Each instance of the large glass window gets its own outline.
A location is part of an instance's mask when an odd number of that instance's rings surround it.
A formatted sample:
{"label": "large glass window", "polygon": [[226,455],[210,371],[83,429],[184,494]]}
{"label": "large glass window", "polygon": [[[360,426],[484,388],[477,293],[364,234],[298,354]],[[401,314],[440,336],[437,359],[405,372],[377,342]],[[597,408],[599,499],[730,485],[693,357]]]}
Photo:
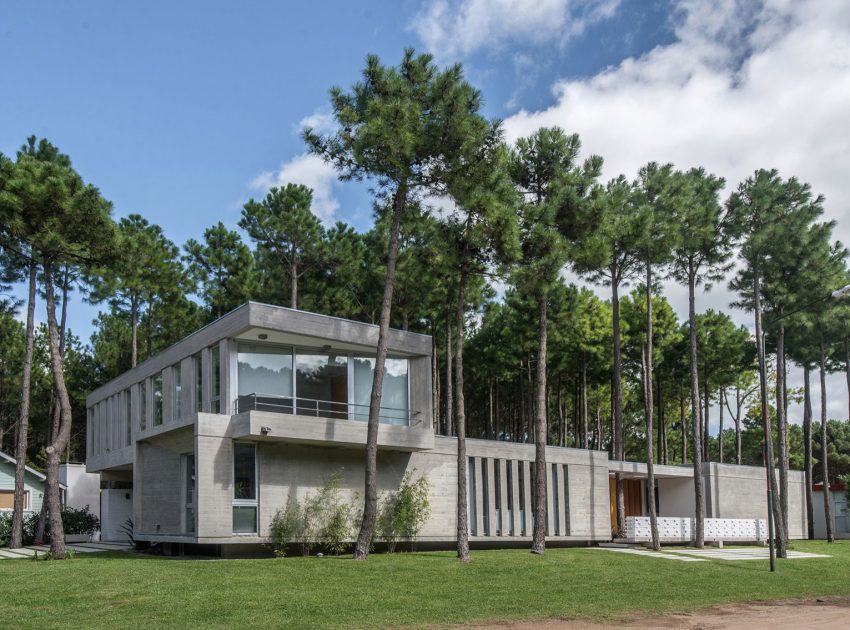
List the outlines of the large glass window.
{"label": "large glass window", "polygon": [[[382,422],[392,424],[405,425],[409,424],[408,377],[408,359],[387,358],[384,371],[380,417]],[[353,357],[353,418],[359,420],[368,420],[369,408],[376,358],[366,357]]]}
{"label": "large glass window", "polygon": [[221,409],[221,391],[220,360],[220,351],[218,346],[214,346],[210,349],[211,357],[211,413],[220,413]]}
{"label": "large glass window", "polygon": [[163,404],[162,376],[160,372],[153,379],[153,425],[158,426],[162,424]]}
{"label": "large glass window", "polygon": [[256,453],[255,444],[234,443],[234,492],[232,506],[233,532],[237,534],[249,534],[257,532],[257,511],[258,507],[257,494]]}
{"label": "large glass window", "polygon": [[298,353],[296,357],[296,379],[297,407],[296,414],[311,415],[334,418],[348,419],[348,380],[347,357],[320,353]]}
{"label": "large glass window", "polygon": [[181,367],[179,364],[172,367],[173,397],[173,402],[172,406],[173,414],[172,420],[176,420],[182,418],[182,392]]}
{"label": "large glass window", "polygon": [[293,380],[292,361],[292,349],[271,346],[244,344],[238,344],[238,392],[239,398],[238,411],[251,410],[276,411],[292,413]]}
{"label": "large glass window", "polygon": [[195,459],[194,453],[189,453],[184,456],[184,504],[185,508],[184,517],[184,531],[188,533],[195,533],[195,508],[196,482]]}

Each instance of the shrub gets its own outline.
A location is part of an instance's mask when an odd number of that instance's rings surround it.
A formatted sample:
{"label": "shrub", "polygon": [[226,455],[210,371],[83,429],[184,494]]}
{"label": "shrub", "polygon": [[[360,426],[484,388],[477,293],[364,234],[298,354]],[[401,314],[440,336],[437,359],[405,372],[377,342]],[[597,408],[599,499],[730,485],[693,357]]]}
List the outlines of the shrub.
{"label": "shrub", "polygon": [[398,540],[402,538],[411,542],[411,549],[415,549],[415,542],[422,527],[430,516],[429,487],[428,481],[424,476],[412,482],[412,474],[409,472],[404,475],[398,490],[387,497],[382,504],[378,519],[378,527],[381,537],[385,540],[389,553],[394,552]]}
{"label": "shrub", "polygon": [[[92,535],[100,529],[100,522],[97,516],[91,513],[88,505],[81,509],[65,508],[62,512],[63,529],[66,535],[80,534],[85,535]],[[29,512],[24,515],[22,544],[26,546],[33,544],[40,514],[36,512]],[[12,517],[12,512],[1,512],[0,517],[0,547],[8,546],[11,537]],[[45,540],[50,540],[49,519],[45,525]]]}
{"label": "shrub", "polygon": [[337,472],[331,475],[320,489],[307,495],[301,504],[291,495],[285,508],[276,512],[270,527],[271,546],[276,556],[284,556],[287,545],[299,544],[303,555],[308,555],[316,545],[320,545],[330,554],[338,554],[344,551],[351,536],[351,526],[353,510],[352,505],[344,500],[342,489],[342,474]]}

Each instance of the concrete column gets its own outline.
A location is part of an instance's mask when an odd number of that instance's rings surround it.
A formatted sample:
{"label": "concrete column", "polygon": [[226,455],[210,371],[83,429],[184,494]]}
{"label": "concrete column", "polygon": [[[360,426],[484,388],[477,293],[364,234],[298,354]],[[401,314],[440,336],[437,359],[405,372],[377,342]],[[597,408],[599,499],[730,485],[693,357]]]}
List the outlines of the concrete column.
{"label": "concrete column", "polygon": [[559,464],[558,467],[560,495],[561,535],[567,536],[571,535],[569,501],[570,494],[569,487],[569,472],[566,465]]}
{"label": "concrete column", "polygon": [[204,413],[209,413],[211,409],[211,371],[212,367],[211,358],[211,353],[209,348],[204,348],[201,352],[202,386],[201,408],[200,411]]}
{"label": "concrete column", "polygon": [[555,525],[554,494],[556,490],[554,483],[557,479],[552,470],[552,464],[547,461],[546,466],[547,491],[546,498],[547,535],[558,535],[559,532]]}
{"label": "concrete column", "polygon": [[221,406],[220,413],[227,415],[232,414],[233,401],[235,398],[237,370],[238,368],[235,341],[228,339],[224,339],[219,342],[221,386],[220,397],[221,395]]}
{"label": "concrete column", "polygon": [[142,468],[144,465],[143,449],[144,443],[135,442],[132,447],[135,452],[133,460],[133,468],[132,472],[133,478],[133,525],[134,535],[140,533],[141,529],[142,515],[142,497],[143,481]]}
{"label": "concrete column", "polygon": [[484,523],[484,503],[483,499],[484,495],[484,489],[482,471],[482,458],[476,456],[473,460],[474,470],[475,472],[474,477],[476,485],[475,502],[476,500],[476,532],[478,536],[485,536]]}
{"label": "concrete column", "polygon": [[180,363],[181,371],[181,416],[185,418],[193,413],[194,403],[194,383],[193,356],[185,357]]}
{"label": "concrete column", "polygon": [[531,537],[533,529],[532,524],[532,514],[531,507],[532,503],[531,496],[532,489],[531,478],[531,461],[522,461],[521,463],[524,468],[524,491],[525,499],[524,514],[525,518],[524,520],[525,536]]}
{"label": "concrete column", "polygon": [[489,511],[488,515],[489,531],[490,536],[497,536],[498,522],[496,508],[496,486],[495,473],[497,461],[493,458],[487,458],[486,462],[488,483],[488,505]]}
{"label": "concrete column", "polygon": [[510,535],[511,523],[511,507],[508,502],[508,478],[507,469],[510,462],[505,459],[498,460],[500,483],[501,520],[501,535],[506,536]]}
{"label": "concrete column", "polygon": [[522,522],[520,518],[520,496],[519,469],[522,464],[522,461],[510,461],[511,471],[512,496],[513,500],[512,510],[513,532],[513,536],[520,536],[522,531]]}
{"label": "concrete column", "polygon": [[174,420],[173,415],[173,380],[172,367],[169,366],[162,371],[162,382],[163,394],[162,398],[163,404],[162,416],[164,425],[170,423]]}

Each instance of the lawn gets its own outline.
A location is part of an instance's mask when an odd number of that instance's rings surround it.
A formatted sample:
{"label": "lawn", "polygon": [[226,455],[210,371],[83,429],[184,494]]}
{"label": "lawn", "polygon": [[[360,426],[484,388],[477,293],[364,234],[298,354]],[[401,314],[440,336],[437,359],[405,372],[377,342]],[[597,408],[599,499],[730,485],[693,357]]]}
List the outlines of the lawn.
{"label": "lawn", "polygon": [[771,576],[766,561],[711,561],[694,564],[587,549],[550,549],[544,557],[533,556],[525,550],[473,551],[471,564],[458,564],[451,552],[404,553],[372,556],[366,563],[357,563],[345,557],[232,560],[197,560],[162,558],[126,553],[81,554],[67,562],[0,560],[0,625],[17,628],[131,628],[282,627],[356,628],[462,623],[472,621],[547,618],[579,618],[606,620],[637,612],[683,612],[720,603],[827,595],[850,595],[850,540],[829,545],[822,542],[797,542],[792,547],[802,551],[833,554],[834,558],[779,561],[777,573]]}

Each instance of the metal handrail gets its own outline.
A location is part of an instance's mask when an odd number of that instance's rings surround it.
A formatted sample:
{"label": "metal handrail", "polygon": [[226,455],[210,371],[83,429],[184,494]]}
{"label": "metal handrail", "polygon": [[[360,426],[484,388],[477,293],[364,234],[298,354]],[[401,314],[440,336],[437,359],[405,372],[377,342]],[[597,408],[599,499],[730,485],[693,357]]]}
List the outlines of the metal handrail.
{"label": "metal handrail", "polygon": [[[257,410],[258,404],[262,406],[263,410],[282,413],[299,414],[303,412],[319,417],[323,414],[327,414],[332,418],[355,419],[349,417],[358,412],[352,412],[350,408],[360,408],[368,416],[370,405],[366,404],[345,402],[261,393],[254,392],[249,394],[240,395],[236,400],[236,413],[248,410]],[[419,415],[420,411],[385,406],[381,405],[381,412],[398,412],[398,415],[379,414],[379,420],[406,420],[409,426],[413,417]],[[251,400],[249,409],[243,409],[241,404],[242,400]],[[274,400],[289,401],[282,403],[272,402],[268,399]],[[321,406],[330,406],[330,410],[321,408]],[[338,410],[334,409],[334,406],[343,408]],[[312,403],[309,405],[303,405],[299,403]],[[274,408],[272,410],[266,409],[268,407]]]}

